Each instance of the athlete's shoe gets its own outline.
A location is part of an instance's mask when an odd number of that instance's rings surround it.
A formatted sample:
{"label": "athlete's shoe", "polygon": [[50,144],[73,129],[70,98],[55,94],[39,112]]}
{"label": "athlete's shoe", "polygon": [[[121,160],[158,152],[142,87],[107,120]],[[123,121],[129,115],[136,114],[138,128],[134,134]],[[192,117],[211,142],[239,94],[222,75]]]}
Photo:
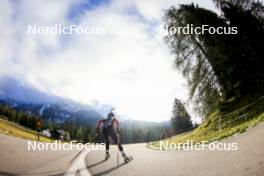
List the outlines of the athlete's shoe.
{"label": "athlete's shoe", "polygon": [[123,155],[124,162],[126,163],[132,160],[134,158],[131,156],[129,157],[125,155]]}
{"label": "athlete's shoe", "polygon": [[110,155],[109,153],[106,153],[105,158],[105,160],[109,159]]}

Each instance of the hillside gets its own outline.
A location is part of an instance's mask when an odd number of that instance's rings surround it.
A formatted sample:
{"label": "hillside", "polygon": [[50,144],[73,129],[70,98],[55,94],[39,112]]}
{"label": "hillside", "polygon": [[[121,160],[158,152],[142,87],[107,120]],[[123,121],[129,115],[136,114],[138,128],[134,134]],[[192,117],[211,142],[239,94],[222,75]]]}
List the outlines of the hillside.
{"label": "hillside", "polygon": [[[207,142],[213,141],[220,140],[225,138],[236,134],[245,132],[249,128],[255,126],[260,123],[264,121],[264,114],[263,110],[264,104],[264,96],[263,96],[244,106],[240,107],[233,111],[228,113],[223,114],[218,112],[220,111],[218,110],[210,114],[200,126],[192,132],[174,136],[170,138],[165,139],[164,141],[168,141],[170,143],[183,143],[189,140],[193,140],[194,143],[199,143],[203,141],[209,141]],[[159,141],[155,142],[149,143],[149,147],[159,147]]]}
{"label": "hillside", "polygon": [[78,123],[83,123],[83,122],[91,124],[95,124],[96,122],[101,116],[95,109],[88,105],[83,105],[78,103],[72,102],[74,101],[62,100],[57,102],[49,103],[32,103],[19,101],[15,99],[8,98],[2,99],[0,97],[0,104],[9,106],[17,111],[28,112],[26,113],[33,114],[40,117],[45,121],[47,122],[62,123],[73,118],[74,116],[75,121],[80,122]]}
{"label": "hillside", "polygon": [[[5,120],[5,118],[4,116],[0,116],[0,133],[9,135],[13,136],[30,140],[37,140],[37,132],[26,128],[18,124]],[[40,136],[40,141],[45,142],[50,142],[50,139],[46,137]]]}

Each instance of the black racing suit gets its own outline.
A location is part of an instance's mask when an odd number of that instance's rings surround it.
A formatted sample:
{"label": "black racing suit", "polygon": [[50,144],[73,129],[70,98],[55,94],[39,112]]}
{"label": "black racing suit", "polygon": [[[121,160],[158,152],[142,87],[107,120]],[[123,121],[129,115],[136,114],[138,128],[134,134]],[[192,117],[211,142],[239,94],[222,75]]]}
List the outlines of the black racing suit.
{"label": "black racing suit", "polygon": [[114,123],[118,124],[117,125],[117,131],[119,134],[119,123],[117,119],[112,117],[114,116],[113,115],[110,113],[108,114],[113,116],[108,117],[107,119],[103,119],[98,122],[97,125],[97,132],[99,132],[100,123],[101,124],[103,124],[103,130],[102,130],[104,138],[105,138],[106,149],[108,152],[110,143],[109,137],[111,137],[111,138],[114,143],[114,144],[118,144],[118,147],[120,151],[123,151],[123,148],[120,142],[119,140],[118,142],[118,138],[114,128]]}
{"label": "black racing suit", "polygon": [[120,151],[123,151],[123,148],[121,144],[118,140],[118,138],[115,131],[113,127],[113,125],[109,125],[111,126],[104,126],[103,129],[103,135],[105,139],[106,149],[107,150],[109,150],[110,141],[109,138],[110,136],[112,140],[113,140],[114,144],[118,144],[118,147]]}

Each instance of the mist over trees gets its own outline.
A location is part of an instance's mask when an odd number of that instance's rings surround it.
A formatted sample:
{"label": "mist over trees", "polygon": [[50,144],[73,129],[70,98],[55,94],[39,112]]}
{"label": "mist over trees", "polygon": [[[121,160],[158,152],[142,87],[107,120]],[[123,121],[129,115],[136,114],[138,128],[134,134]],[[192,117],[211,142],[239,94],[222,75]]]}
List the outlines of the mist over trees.
{"label": "mist over trees", "polygon": [[148,122],[133,120],[128,120],[124,121],[121,121],[121,132],[120,136],[123,143],[134,143],[147,142],[154,141],[166,138],[172,135],[171,126],[169,122]]}
{"label": "mist over trees", "polygon": [[183,27],[191,23],[195,27],[199,27],[205,24],[214,27],[237,27],[238,34],[223,35],[206,33],[202,34],[188,34],[176,33],[172,35],[166,35],[165,40],[175,57],[175,66],[181,70],[184,76],[188,80],[189,90],[189,99],[194,102],[197,112],[204,116],[217,109],[223,103],[238,101],[244,97],[249,95],[252,97],[257,96],[263,92],[264,82],[264,71],[263,67],[264,63],[263,57],[264,39],[264,6],[260,1],[252,0],[214,0],[215,5],[220,11],[220,15],[210,10],[202,8],[197,5],[192,4],[184,5],[180,5],[178,8],[172,7],[166,11],[164,18],[165,24],[169,28],[182,26]]}

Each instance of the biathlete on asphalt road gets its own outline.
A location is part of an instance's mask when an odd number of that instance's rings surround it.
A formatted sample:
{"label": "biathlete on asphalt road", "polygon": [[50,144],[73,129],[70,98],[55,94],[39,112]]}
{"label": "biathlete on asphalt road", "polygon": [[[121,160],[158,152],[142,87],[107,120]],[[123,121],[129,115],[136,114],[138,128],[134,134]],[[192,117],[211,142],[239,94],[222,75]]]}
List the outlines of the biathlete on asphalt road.
{"label": "biathlete on asphalt road", "polygon": [[113,142],[113,143],[118,145],[118,148],[122,155],[124,160],[124,162],[129,162],[132,158],[133,157],[128,157],[125,153],[121,144],[120,141],[119,137],[120,133],[119,122],[115,117],[115,115],[113,111],[115,109],[111,109],[107,116],[107,118],[104,118],[98,121],[96,127],[96,135],[99,135],[100,133],[100,128],[102,128],[102,132],[105,140],[106,147],[105,160],[107,160],[110,156],[109,151],[110,139],[109,140],[110,136]]}

